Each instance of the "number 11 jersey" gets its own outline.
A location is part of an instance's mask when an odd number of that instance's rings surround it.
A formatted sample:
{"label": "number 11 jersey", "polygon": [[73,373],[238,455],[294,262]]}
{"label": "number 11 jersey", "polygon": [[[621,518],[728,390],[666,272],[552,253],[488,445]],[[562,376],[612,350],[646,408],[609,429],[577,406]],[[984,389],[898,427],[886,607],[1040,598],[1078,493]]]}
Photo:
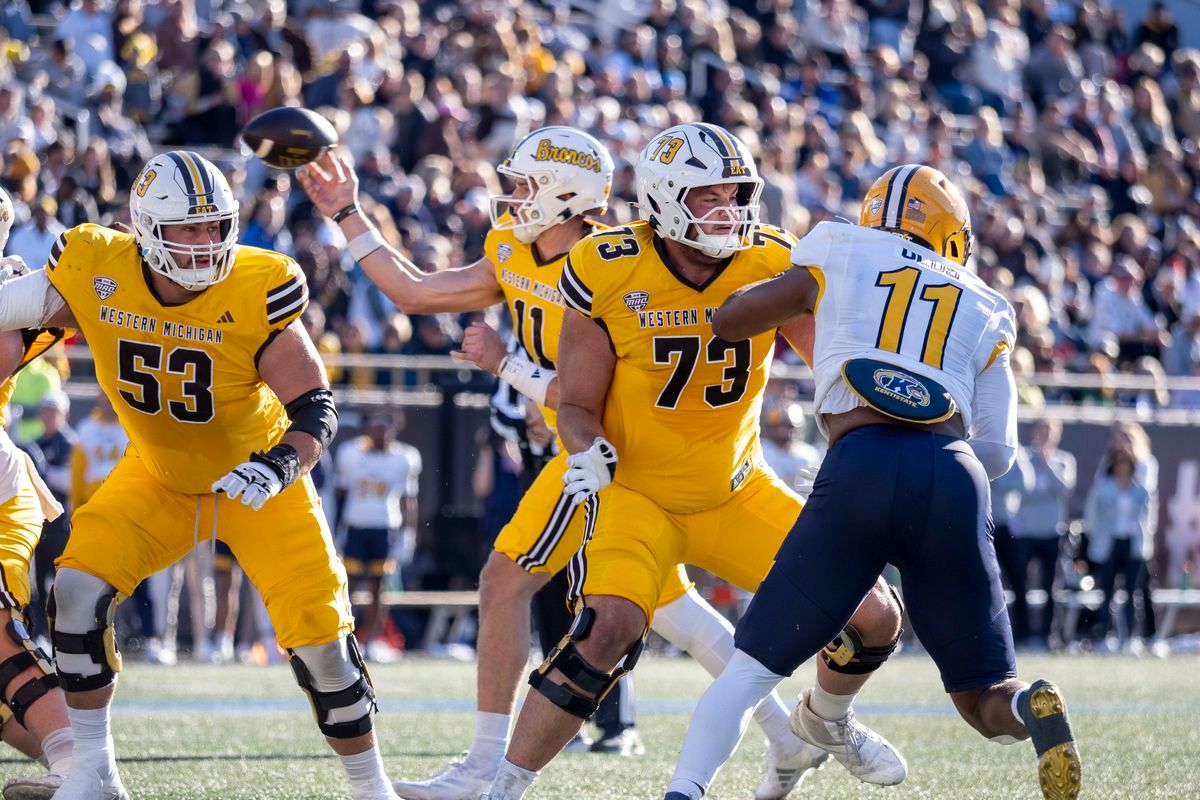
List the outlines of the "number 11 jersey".
{"label": "number 11 jersey", "polygon": [[762,463],[759,439],[759,413],[775,340],[775,330],[739,342],[728,342],[713,335],[712,316],[735,289],[787,271],[794,237],[781,229],[762,224],[754,235],[754,247],[735,253],[702,284],[694,284],[670,266],[663,243],[645,222],[594,234],[572,248],[559,287],[567,304],[605,328],[617,359],[602,418],[606,436],[616,447],[619,459],[615,481],[646,496],[671,513],[686,514],[712,508],[726,501]]}
{"label": "number 11 jersey", "polygon": [[284,407],[258,374],[258,361],[267,344],[304,311],[308,297],[305,278],[293,260],[271,251],[239,245],[230,276],[180,305],[164,305],[151,290],[148,274],[132,235],[86,223],[65,232],[53,246],[47,265],[49,279],[66,301],[90,347],[99,384],[112,403],[131,442],[130,450],[142,459],[151,475],[171,490],[191,494],[210,493],[211,483],[255,451],[265,450],[278,442],[289,424]]}

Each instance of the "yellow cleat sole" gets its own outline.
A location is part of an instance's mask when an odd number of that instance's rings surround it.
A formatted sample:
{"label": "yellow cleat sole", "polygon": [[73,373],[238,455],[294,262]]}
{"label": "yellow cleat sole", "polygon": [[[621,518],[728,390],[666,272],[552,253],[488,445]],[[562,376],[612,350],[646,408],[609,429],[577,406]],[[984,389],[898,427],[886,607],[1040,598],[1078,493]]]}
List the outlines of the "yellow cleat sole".
{"label": "yellow cleat sole", "polygon": [[[1042,754],[1039,760],[1039,781],[1043,796],[1047,800],[1077,800],[1082,783],[1082,764],[1074,741],[1054,746]],[[1034,718],[1041,719],[1065,713],[1065,704],[1056,687],[1049,685],[1037,688],[1030,699],[1030,707]]]}

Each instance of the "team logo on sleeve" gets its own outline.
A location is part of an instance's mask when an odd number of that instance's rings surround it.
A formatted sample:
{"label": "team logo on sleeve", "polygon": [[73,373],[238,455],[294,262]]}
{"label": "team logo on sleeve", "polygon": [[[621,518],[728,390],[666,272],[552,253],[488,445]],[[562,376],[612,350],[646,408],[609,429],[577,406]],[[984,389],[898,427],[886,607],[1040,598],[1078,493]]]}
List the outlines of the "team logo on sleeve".
{"label": "team logo on sleeve", "polygon": [[118,285],[116,281],[107,277],[95,277],[93,280],[94,291],[100,300],[104,301],[113,295],[116,290]]}
{"label": "team logo on sleeve", "polygon": [[497,256],[500,262],[503,263],[512,255],[513,250],[511,246],[506,243],[500,243],[497,248]]}
{"label": "team logo on sleeve", "polygon": [[624,303],[632,312],[637,313],[641,312],[647,306],[649,298],[649,293],[644,291],[634,291],[626,293],[623,297]]}

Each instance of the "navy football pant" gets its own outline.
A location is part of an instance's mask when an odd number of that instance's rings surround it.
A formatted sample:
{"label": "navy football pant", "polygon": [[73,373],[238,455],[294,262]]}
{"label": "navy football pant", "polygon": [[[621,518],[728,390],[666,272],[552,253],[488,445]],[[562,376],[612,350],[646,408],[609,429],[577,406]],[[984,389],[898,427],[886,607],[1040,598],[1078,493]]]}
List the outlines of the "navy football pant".
{"label": "navy football pant", "polygon": [[1016,675],[1014,649],[992,536],[987,474],[964,440],[907,427],[879,424],[853,430],[834,444],[821,467],[812,494],[737,629],[736,646],[777,674],[788,675],[837,636],[888,562],[899,568],[907,611],[915,633],[938,665],[947,693],[986,686]]}

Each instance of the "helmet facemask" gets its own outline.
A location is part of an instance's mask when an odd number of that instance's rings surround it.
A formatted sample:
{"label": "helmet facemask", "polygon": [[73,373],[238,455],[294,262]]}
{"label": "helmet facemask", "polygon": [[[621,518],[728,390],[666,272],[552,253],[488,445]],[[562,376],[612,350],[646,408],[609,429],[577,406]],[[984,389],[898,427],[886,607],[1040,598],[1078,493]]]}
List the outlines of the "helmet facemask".
{"label": "helmet facemask", "polygon": [[[238,214],[236,208],[230,212],[177,219],[157,219],[146,213],[133,219],[134,234],[144,261],[151,270],[164,276],[182,288],[191,291],[201,291],[225,279],[230,273],[234,263],[238,232]],[[163,235],[163,227],[171,225],[194,224],[203,225],[214,220],[219,220],[221,237],[218,241],[192,245],[169,241]],[[195,266],[197,258],[209,258],[209,264],[203,268]],[[189,267],[182,267],[176,257],[180,257]]]}
{"label": "helmet facemask", "polygon": [[[705,188],[709,185],[686,187],[679,192],[676,205],[682,217],[678,224],[670,226],[657,225],[656,230],[660,235],[694,248],[708,257],[722,259],[753,246],[753,235],[760,221],[760,197],[764,182],[758,178],[726,182],[738,184],[736,205],[714,206],[698,218],[687,204],[687,196],[691,191]],[[664,216],[665,209],[658,209],[652,195],[648,195],[647,200],[651,207],[643,210],[656,222]],[[701,225],[728,225],[729,231],[722,233],[705,233]]]}

